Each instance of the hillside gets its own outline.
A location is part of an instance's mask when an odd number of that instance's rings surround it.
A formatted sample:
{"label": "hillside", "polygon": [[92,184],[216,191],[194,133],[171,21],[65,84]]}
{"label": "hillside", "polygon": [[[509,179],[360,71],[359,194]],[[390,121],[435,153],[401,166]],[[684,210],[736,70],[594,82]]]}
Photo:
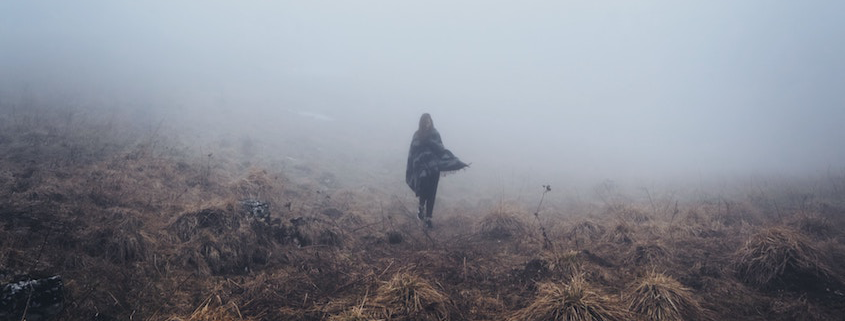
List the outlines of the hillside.
{"label": "hillside", "polygon": [[[372,174],[334,172],[330,157],[295,163],[253,155],[250,141],[219,142],[210,150],[200,150],[167,129],[141,126],[120,115],[80,114],[46,107],[17,109],[4,105],[0,121],[0,275],[4,284],[26,275],[37,279],[60,274],[64,282],[64,307],[57,320],[564,320],[577,317],[588,320],[843,320],[845,309],[845,177],[841,173],[815,179],[730,189],[738,192],[702,191],[688,198],[660,192],[636,199],[610,183],[598,184],[591,198],[568,202],[553,185],[548,192],[538,185],[534,200],[520,201],[487,195],[498,202],[451,202],[436,209],[434,230],[425,230],[412,212],[416,200],[392,192],[377,181],[352,181],[349,177],[374,179]],[[540,203],[542,196],[558,200]]]}

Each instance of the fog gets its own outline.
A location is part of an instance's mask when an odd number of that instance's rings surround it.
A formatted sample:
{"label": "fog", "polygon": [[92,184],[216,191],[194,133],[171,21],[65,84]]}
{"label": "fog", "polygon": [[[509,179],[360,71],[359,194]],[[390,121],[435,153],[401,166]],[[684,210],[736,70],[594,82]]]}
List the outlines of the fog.
{"label": "fog", "polygon": [[0,5],[0,98],[10,107],[32,96],[84,110],[91,107],[135,109],[132,117],[181,129],[208,152],[216,140],[255,141],[265,156],[309,162],[337,162],[339,175],[351,181],[369,175],[399,189],[404,183],[404,166],[410,140],[421,113],[430,112],[446,146],[472,167],[447,179],[448,185],[475,188],[481,185],[494,190],[547,184],[570,187],[589,186],[609,179],[637,184],[759,175],[808,175],[845,169],[845,32],[845,3],[837,1],[710,1],[693,3],[670,1],[336,1],[2,1]]}

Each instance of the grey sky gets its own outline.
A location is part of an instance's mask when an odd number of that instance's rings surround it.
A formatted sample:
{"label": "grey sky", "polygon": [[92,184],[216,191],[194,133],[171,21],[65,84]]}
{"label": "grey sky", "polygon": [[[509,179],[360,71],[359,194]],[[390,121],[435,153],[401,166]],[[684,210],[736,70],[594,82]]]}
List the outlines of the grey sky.
{"label": "grey sky", "polygon": [[420,113],[430,111],[447,147],[474,166],[469,177],[528,172],[539,178],[598,180],[606,178],[696,176],[713,174],[810,172],[845,166],[845,18],[845,3],[836,1],[298,1],[6,1],[0,2],[0,84],[7,95],[23,87],[75,93],[82,96],[146,101],[150,105],[191,112],[206,111],[203,119],[249,113],[272,126],[272,117],[288,117],[291,110],[331,116],[335,128],[327,133],[366,143],[400,166]]}

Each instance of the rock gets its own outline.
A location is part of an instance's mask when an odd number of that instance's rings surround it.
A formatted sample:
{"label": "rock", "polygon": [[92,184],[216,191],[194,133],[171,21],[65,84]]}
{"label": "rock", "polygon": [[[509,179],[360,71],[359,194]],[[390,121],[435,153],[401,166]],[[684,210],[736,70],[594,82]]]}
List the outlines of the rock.
{"label": "rock", "polygon": [[20,281],[9,283],[3,286],[0,292],[0,320],[19,320],[23,319],[23,314],[26,313],[25,319],[29,321],[40,321],[49,320],[59,315],[63,308],[63,282],[61,276],[56,275],[48,278],[38,279],[26,278]]}
{"label": "rock", "polygon": [[253,200],[249,200],[242,200],[241,203],[245,211],[253,216],[258,219],[265,220],[270,216],[269,207],[269,203],[263,201]]}

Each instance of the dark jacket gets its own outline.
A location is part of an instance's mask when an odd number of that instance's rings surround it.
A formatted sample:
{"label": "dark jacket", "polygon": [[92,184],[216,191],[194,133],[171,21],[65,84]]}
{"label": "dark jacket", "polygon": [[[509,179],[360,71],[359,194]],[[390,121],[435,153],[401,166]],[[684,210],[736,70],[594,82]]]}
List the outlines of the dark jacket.
{"label": "dark jacket", "polygon": [[467,166],[451,152],[444,148],[439,132],[436,129],[432,128],[424,132],[419,131],[415,133],[409,151],[406,172],[406,182],[411,189],[419,196],[420,190],[420,182],[429,177],[438,176],[443,172],[459,170]]}

